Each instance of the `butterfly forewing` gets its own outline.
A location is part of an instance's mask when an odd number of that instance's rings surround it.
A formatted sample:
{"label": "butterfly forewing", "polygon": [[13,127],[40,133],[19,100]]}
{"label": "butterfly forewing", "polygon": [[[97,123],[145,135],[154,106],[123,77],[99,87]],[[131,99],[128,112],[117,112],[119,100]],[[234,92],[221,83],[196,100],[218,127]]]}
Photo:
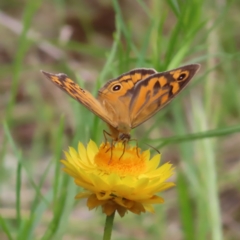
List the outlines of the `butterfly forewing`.
{"label": "butterfly forewing", "polygon": [[187,65],[170,71],[159,73],[154,74],[141,81],[136,84],[133,90],[134,93],[129,105],[129,110],[131,122],[131,127],[134,128],[144,122],[155,114],[172,100],[189,82],[198,70],[201,65],[195,64]]}
{"label": "butterfly forewing", "polygon": [[83,89],[77,84],[70,79],[67,75],[62,73],[56,74],[54,74],[42,71],[42,73],[56,85],[82,104],[99,117],[104,121],[107,123],[111,124],[113,127],[117,127],[117,123],[113,121],[112,115],[107,112],[106,111],[97,99],[93,97],[91,93]]}

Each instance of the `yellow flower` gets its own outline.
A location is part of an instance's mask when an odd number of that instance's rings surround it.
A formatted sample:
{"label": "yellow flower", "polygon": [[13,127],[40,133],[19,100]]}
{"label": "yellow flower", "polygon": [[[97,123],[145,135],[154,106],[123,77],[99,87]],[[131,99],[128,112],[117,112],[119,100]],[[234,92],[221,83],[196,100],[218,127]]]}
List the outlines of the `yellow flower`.
{"label": "yellow flower", "polygon": [[71,147],[69,148],[69,152],[65,152],[66,160],[60,160],[65,166],[63,170],[74,178],[76,184],[86,190],[76,195],[75,199],[84,198],[88,198],[87,205],[90,210],[99,206],[101,206],[104,213],[109,216],[116,210],[122,217],[128,211],[138,214],[148,211],[154,212],[152,204],[163,203],[164,199],[156,195],[156,193],[163,191],[175,185],[174,183],[165,181],[173,174],[173,169],[171,164],[167,163],[159,167],[160,161],[160,154],[155,155],[151,160],[149,150],[141,152],[139,148],[127,146],[125,150],[122,143],[118,143],[111,149],[109,143],[103,144],[98,148],[95,142],[90,141],[86,149],[81,142],[78,146],[78,151]]}

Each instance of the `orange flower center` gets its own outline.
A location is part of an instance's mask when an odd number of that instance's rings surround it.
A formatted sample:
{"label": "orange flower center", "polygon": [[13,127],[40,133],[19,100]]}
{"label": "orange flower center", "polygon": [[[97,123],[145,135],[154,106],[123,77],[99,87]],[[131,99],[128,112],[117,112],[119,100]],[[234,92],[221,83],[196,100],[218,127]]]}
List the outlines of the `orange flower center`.
{"label": "orange flower center", "polygon": [[112,173],[114,173],[118,175],[123,177],[126,176],[137,176],[144,172],[145,172],[147,166],[146,163],[145,157],[143,153],[141,153],[139,148],[135,147],[124,146],[122,143],[117,143],[115,146],[111,147],[109,143],[105,144],[101,144],[99,151],[96,155],[95,158],[95,162],[99,169],[105,173],[107,174]]}

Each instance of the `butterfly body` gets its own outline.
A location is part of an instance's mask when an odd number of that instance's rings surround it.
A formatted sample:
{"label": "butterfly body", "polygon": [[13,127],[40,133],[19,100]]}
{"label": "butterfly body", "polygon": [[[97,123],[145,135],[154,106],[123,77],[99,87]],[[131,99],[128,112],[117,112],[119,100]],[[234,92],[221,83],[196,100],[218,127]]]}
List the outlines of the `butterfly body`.
{"label": "butterfly body", "polygon": [[191,64],[172,70],[160,73],[157,72],[153,69],[135,69],[107,82],[98,92],[97,98],[93,97],[91,93],[83,89],[69,78],[66,74],[54,74],[41,71],[44,75],[59,87],[77,100],[105,122],[106,122],[109,127],[110,132],[109,135],[115,141],[127,142],[131,139],[130,131],[150,118],[171,101],[189,82],[201,66],[198,64]]}

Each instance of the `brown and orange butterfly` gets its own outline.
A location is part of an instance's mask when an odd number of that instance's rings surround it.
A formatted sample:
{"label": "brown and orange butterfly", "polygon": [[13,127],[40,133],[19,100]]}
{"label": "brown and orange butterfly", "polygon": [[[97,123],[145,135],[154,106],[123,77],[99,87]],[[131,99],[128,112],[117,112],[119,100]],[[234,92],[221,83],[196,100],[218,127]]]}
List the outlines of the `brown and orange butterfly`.
{"label": "brown and orange butterfly", "polygon": [[189,82],[200,68],[200,64],[190,64],[179,68],[164,72],[159,73],[152,69],[135,69],[107,82],[98,92],[97,98],[93,97],[91,93],[82,88],[70,79],[67,75],[62,73],[54,74],[42,71],[45,76],[75,99],[77,100],[92,112],[106,122],[109,127],[110,133],[108,134],[114,141],[121,141],[125,143],[131,139],[130,131],[150,118],[171,101]]}

